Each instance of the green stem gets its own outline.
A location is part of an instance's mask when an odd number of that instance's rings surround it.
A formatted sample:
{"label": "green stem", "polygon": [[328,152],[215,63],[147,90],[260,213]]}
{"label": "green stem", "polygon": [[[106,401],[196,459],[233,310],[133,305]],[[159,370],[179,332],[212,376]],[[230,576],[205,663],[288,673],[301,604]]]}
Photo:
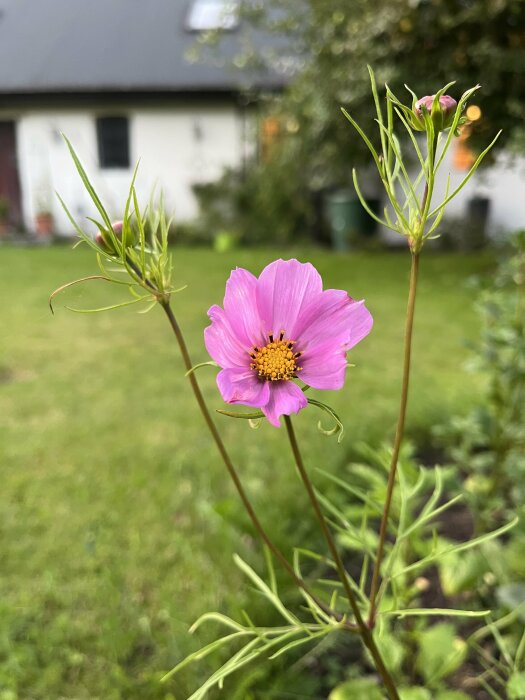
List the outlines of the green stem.
{"label": "green stem", "polygon": [[378,545],[372,579],[370,595],[370,610],[368,623],[370,627],[374,627],[377,610],[377,595],[379,587],[381,565],[383,556],[391,505],[400,450],[404,432],[408,396],[410,372],[413,328],[415,306],[419,266],[419,253],[412,253],[409,292],[405,327],[403,371],[400,405],[397,425],[388,479],[386,497],[380,528]]}
{"label": "green stem", "polygon": [[334,539],[324,516],[312,484],[305,467],[290,416],[285,415],[284,419],[290,443],[298,471],[308,494],[309,498],[335,564],[362,638],[373,659],[375,666],[383,681],[391,700],[400,700],[392,677],[386,667],[376,644],[371,631],[364,620],[349,582],[349,578]]}
{"label": "green stem", "polygon": [[[279,561],[298,587],[302,589],[326,614],[340,622],[344,621],[342,615],[333,610],[311,592],[301,577],[297,575],[294,569],[283,554],[272,541],[260,522],[255,512],[234,465],[228,453],[207,406],[194,372],[189,372],[194,367],[182,332],[171,307],[169,301],[163,299],[159,301],[168,319],[176,338],[194,395],[207,426],[253,525],[262,540],[275,557]],[[354,629],[354,626],[349,623],[344,623],[345,628]]]}

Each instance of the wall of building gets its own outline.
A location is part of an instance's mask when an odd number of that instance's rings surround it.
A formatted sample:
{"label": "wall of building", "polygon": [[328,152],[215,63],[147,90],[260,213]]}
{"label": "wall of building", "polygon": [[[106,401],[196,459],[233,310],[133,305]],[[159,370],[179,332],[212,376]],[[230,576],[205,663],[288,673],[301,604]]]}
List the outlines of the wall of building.
{"label": "wall of building", "polygon": [[[476,172],[455,199],[451,201],[447,208],[447,213],[451,216],[467,216],[469,203],[472,198],[486,198],[490,201],[489,209],[488,230],[491,235],[496,235],[500,232],[514,231],[520,228],[525,228],[525,157],[513,157],[501,152],[497,157],[495,163],[488,168],[481,167]],[[445,194],[447,173],[450,173],[450,192],[458,186],[468,171],[455,167],[453,148],[444,159],[442,174],[438,183],[435,196],[437,202],[441,201]]]}
{"label": "wall of building", "polygon": [[[455,219],[468,222],[470,201],[474,198],[485,198],[489,200],[488,218],[486,222],[486,234],[493,239],[525,227],[525,157],[499,153],[491,167],[478,169],[460,192],[447,206],[442,226],[446,226],[446,219]],[[446,192],[448,175],[450,175],[449,193],[459,186],[468,171],[463,167],[458,167],[453,146],[446,155],[439,171],[432,202],[438,205],[443,201]],[[395,232],[382,228],[381,235],[384,241],[393,245],[404,245],[404,239]],[[414,170],[412,177],[418,175]]]}
{"label": "wall of building", "polygon": [[[141,202],[147,203],[154,187],[164,192],[166,208],[174,214],[176,221],[190,220],[197,214],[197,205],[192,189],[193,185],[209,182],[218,178],[226,166],[236,166],[241,164],[246,146],[244,116],[233,104],[224,103],[211,106],[193,105],[125,110],[121,108],[107,109],[103,112],[70,109],[28,112],[17,116],[17,147],[24,223],[28,230],[33,230],[36,213],[41,209],[52,210],[57,232],[64,235],[74,232],[54,193],[58,191],[74,216],[80,219],[94,215],[93,206],[79,178],[62,137],[61,132],[69,138],[112,217],[121,217],[135,163],[140,159],[137,190]],[[99,165],[97,148],[96,117],[113,114],[129,116],[130,133],[130,169],[102,169]]]}
{"label": "wall of building", "polygon": [[[23,219],[27,230],[33,230],[38,209],[52,210],[57,232],[63,235],[72,234],[73,230],[54,193],[59,192],[75,217],[82,219],[95,214],[92,204],[77,174],[61,134],[66,134],[73,144],[96,188],[113,217],[119,218],[122,214],[134,165],[141,158],[137,186],[140,201],[146,203],[154,187],[164,192],[167,209],[174,214],[175,221],[191,220],[197,213],[197,203],[192,189],[194,185],[216,180],[227,166],[239,166],[254,144],[253,119],[249,119],[232,103],[225,102],[212,105],[192,104],[130,109],[105,107],[104,111],[80,109],[29,110],[9,117],[16,119],[18,161],[22,198]],[[478,171],[459,195],[447,208],[447,217],[467,217],[470,198],[485,197],[490,200],[488,231],[493,236],[525,226],[525,158],[512,159],[501,153],[492,167]],[[112,115],[128,115],[130,130],[130,169],[101,169],[98,160],[96,126],[96,116]],[[452,148],[443,165],[434,198],[436,202],[444,195],[447,173],[451,175],[451,190],[460,183],[466,171],[456,168]],[[388,231],[381,232],[388,243],[404,243],[400,237]]]}

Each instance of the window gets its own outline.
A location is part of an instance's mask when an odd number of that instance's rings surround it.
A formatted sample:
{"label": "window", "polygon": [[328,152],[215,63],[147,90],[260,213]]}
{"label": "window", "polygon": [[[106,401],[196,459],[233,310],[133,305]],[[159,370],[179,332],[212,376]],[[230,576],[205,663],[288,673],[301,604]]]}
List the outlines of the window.
{"label": "window", "polygon": [[115,116],[110,117],[101,117],[96,120],[97,135],[99,162],[100,168],[129,168],[130,161],[129,150],[129,125],[127,117]]}
{"label": "window", "polygon": [[194,0],[189,11],[186,24],[187,29],[194,31],[204,31],[220,29],[225,30],[233,30],[238,26],[239,20],[238,14],[240,1],[238,0]]}

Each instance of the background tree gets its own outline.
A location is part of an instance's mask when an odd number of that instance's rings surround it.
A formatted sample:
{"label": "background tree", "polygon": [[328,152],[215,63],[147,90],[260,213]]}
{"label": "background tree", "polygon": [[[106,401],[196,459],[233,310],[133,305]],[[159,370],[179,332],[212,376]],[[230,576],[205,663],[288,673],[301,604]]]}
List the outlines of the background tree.
{"label": "background tree", "polygon": [[403,95],[405,82],[419,95],[431,94],[451,80],[457,80],[458,86],[450,92],[457,96],[466,85],[481,83],[483,88],[475,99],[483,116],[474,126],[471,138],[473,147],[492,139],[500,128],[504,131],[496,147],[523,145],[525,130],[523,115],[525,104],[525,0],[322,0],[272,0],[264,7],[248,8],[247,12],[252,24],[263,26],[273,34],[286,36],[288,40],[266,52],[266,62],[272,64],[278,51],[301,57],[300,68],[284,93],[280,109],[297,120],[305,146],[315,162],[321,162],[336,175],[340,165],[346,172],[350,156],[354,159],[360,156],[358,140],[354,138],[339,110],[342,105],[350,109],[358,122],[371,113],[366,64],[372,65],[380,82],[388,82],[395,92]]}
{"label": "background tree", "polygon": [[[240,70],[248,88],[254,69],[280,72],[291,77],[283,92],[266,94],[263,104],[261,124],[268,115],[280,124],[271,149],[262,149],[264,163],[255,163],[247,171],[250,191],[264,191],[267,203],[281,200],[282,178],[275,174],[293,170],[302,181],[295,186],[298,192],[321,193],[328,187],[351,185],[351,168],[362,164],[368,156],[366,148],[340,112],[343,105],[370,134],[374,134],[367,63],[373,66],[379,84],[387,82],[396,94],[410,104],[411,97],[404,87],[405,82],[420,96],[432,94],[449,81],[458,81],[449,93],[457,98],[466,87],[481,82],[482,88],[473,100],[481,108],[481,118],[472,125],[469,144],[475,152],[480,144],[489,143],[499,129],[503,130],[491,157],[503,148],[519,150],[525,143],[525,0],[264,0],[246,0],[242,5],[244,31],[234,63]],[[294,237],[305,231],[304,220],[315,221],[315,208],[310,200],[301,210],[301,221],[295,221],[293,207],[284,223],[281,212],[278,220]],[[242,227],[253,231],[257,220],[257,202],[252,202],[251,207],[242,208],[255,214],[253,225]],[[271,206],[264,206],[265,219],[271,214]],[[266,230],[277,230],[277,222]]]}

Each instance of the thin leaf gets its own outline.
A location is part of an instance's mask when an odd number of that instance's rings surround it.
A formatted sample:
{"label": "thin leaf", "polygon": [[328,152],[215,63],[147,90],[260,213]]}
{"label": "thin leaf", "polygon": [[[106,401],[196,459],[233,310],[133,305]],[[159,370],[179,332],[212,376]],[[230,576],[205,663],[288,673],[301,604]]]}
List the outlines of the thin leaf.
{"label": "thin leaf", "polygon": [[244,412],[239,412],[227,411],[223,409],[216,409],[216,412],[223,415],[234,418],[238,418],[251,420],[255,420],[260,418],[264,418],[262,411],[257,411],[248,413]]}
{"label": "thin leaf", "polygon": [[[380,104],[379,97],[377,89],[377,85],[374,72],[371,66],[369,64],[367,67],[369,74],[372,92],[377,114],[377,120],[380,126],[384,126],[383,116]],[[383,134],[381,130],[380,135],[383,155],[385,162],[388,162],[388,155],[386,146],[386,142]],[[388,169],[387,169],[386,173],[389,174]]]}
{"label": "thin leaf", "polygon": [[327,628],[315,633],[301,639],[290,642],[282,647],[268,658],[272,660],[287,652],[291,649],[295,648],[318,638],[325,636],[333,630]]}
{"label": "thin leaf", "polygon": [[[393,150],[395,156],[410,192],[416,209],[421,213],[421,209],[418,198],[415,192],[410,178],[404,164],[399,147],[399,145],[393,134],[389,133],[386,129],[383,124],[377,123],[381,131],[385,131],[385,134]],[[401,179],[398,180],[401,184]]]}
{"label": "thin leaf", "polygon": [[478,678],[478,682],[482,685],[483,689],[490,695],[493,700],[504,700],[504,698],[494,691],[491,687],[483,678],[484,677],[479,676]]}
{"label": "thin leaf", "polygon": [[278,595],[277,583],[274,565],[273,564],[273,558],[268,546],[264,544],[263,550],[269,577],[270,583],[270,588],[272,592],[276,595]]}
{"label": "thin leaf", "polygon": [[505,640],[496,626],[494,626],[492,622],[488,623],[495,640],[501,653],[509,667],[512,667],[513,661]]}
{"label": "thin leaf", "polygon": [[210,612],[202,615],[193,623],[189,630],[190,634],[194,634],[202,624],[212,621],[220,624],[237,631],[246,631],[244,627],[228,616],[221,613],[214,612]]}
{"label": "thin leaf", "polygon": [[[430,238],[432,233],[437,229],[440,224],[442,219],[445,212],[445,206],[440,211],[432,224],[430,228],[427,232],[424,237],[425,239]],[[451,178],[450,172],[447,177],[447,182],[445,192],[445,198],[447,198],[450,190]]]}
{"label": "thin leaf", "polygon": [[402,534],[399,539],[403,540],[430,520],[434,519],[435,517],[451,507],[462,499],[464,495],[459,494],[441,506],[426,515],[425,517],[419,518],[406,530]]}
{"label": "thin leaf", "polygon": [[379,613],[380,615],[387,616],[394,616],[399,618],[403,618],[411,616],[432,616],[437,615],[441,616],[474,618],[485,617],[490,614],[491,610],[479,611],[466,611],[457,609],[437,608],[408,608],[410,609],[393,610]]}
{"label": "thin leaf", "polygon": [[397,107],[394,108],[400,120],[404,126],[408,133],[413,145],[422,169],[422,172],[426,175],[427,164],[422,154],[413,131],[410,127],[404,115],[401,110]]}
{"label": "thin leaf", "polygon": [[341,511],[334,505],[321,493],[316,489],[315,489],[318,499],[327,511],[331,513],[339,520],[343,527],[341,528],[336,524],[334,524],[336,528],[344,534],[348,534],[354,538],[356,542],[360,544],[363,548],[363,551],[375,560],[375,554],[372,548],[367,546],[365,540],[360,535],[360,531],[349,522]]}
{"label": "thin leaf", "polygon": [[148,294],[147,296],[116,304],[92,309],[79,309],[72,307],[66,306],[67,309],[73,312],[83,314],[91,314],[118,309],[136,304],[151,298]]}
{"label": "thin leaf", "polygon": [[319,468],[316,470],[318,471],[343,489],[354,495],[377,512],[378,514],[382,514],[382,507],[377,503],[362,490],[347,483],[338,477],[323,469]]}
{"label": "thin leaf", "polygon": [[386,227],[396,231],[397,229],[390,225],[375,214],[370,207],[363,196],[359,186],[356,169],[354,168],[352,171],[352,175],[354,187],[357,195],[361,204],[370,217],[378,223]]}
{"label": "thin leaf", "polygon": [[99,248],[94,242],[82,229],[76,221],[62,198],[58,192],[55,193],[67,217],[82,241],[86,243],[91,247],[98,252],[100,252]]}
{"label": "thin leaf", "polygon": [[467,101],[481,86],[478,84],[464,93],[460,99],[457,106],[455,115],[451,126],[447,135],[447,139],[444,145],[441,155],[436,164],[434,170],[435,174],[438,170],[448,149],[457,129],[463,109]]}
{"label": "thin leaf", "polygon": [[86,189],[108,228],[108,230],[112,231],[112,223],[110,218],[89,179],[72,145],[67,137],[63,134],[62,134],[74,163]]}
{"label": "thin leaf", "polygon": [[372,144],[364,132],[358,124],[344,108],[341,108],[341,110],[344,115],[356,130],[359,134],[367,146],[375,162],[379,172],[383,178],[383,172],[381,164],[378,156]]}
{"label": "thin leaf", "polygon": [[480,536],[470,541],[450,546],[434,552],[420,560],[403,568],[402,570],[391,575],[392,579],[418,569],[446,554],[465,551],[479,545],[496,538],[513,528],[519,522],[519,518],[517,517],[512,521],[492,532]]}
{"label": "thin leaf", "polygon": [[500,130],[492,141],[482,153],[478,157],[469,172],[457,188],[447,197],[443,201],[440,205],[430,212],[429,217],[433,217],[435,215],[451,201],[463,188],[471,178],[486,155],[491,149],[496,142],[502,132]]}
{"label": "thin leaf", "polygon": [[89,281],[98,280],[102,280],[108,282],[114,281],[110,278],[100,275],[90,275],[64,284],[59,287],[52,292],[49,298],[48,303],[51,311],[54,315],[53,303],[53,299],[59,294],[66,289],[78,284]]}
{"label": "thin leaf", "polygon": [[213,361],[207,361],[205,362],[199,363],[195,365],[189,370],[186,372],[184,376],[188,376],[193,373],[198,369],[202,367],[209,366],[211,366],[217,368],[220,366],[215,362]]}
{"label": "thin leaf", "polygon": [[146,241],[145,230],[135,188],[132,186],[131,191],[134,204],[134,209],[138,227],[139,233],[140,268],[141,274],[143,278],[146,278],[146,261],[145,257]]}
{"label": "thin leaf", "polygon": [[514,670],[520,670],[522,662],[525,657],[525,629],[519,642],[514,661]]}
{"label": "thin leaf", "polygon": [[293,625],[301,625],[299,619],[288,610],[279,598],[268,586],[244,560],[236,554],[234,554],[234,561],[236,564],[252,581],[261,592],[286,620]]}
{"label": "thin leaf", "polygon": [[214,673],[207,680],[199,689],[188,698],[188,700],[200,700],[205,697],[207,691],[216,685],[220,684],[222,680],[232,673],[239,669],[259,656],[260,651],[252,652],[253,648],[260,644],[260,640],[256,638],[247,643],[246,645]]}
{"label": "thin leaf", "polygon": [[249,632],[244,631],[242,632],[233,633],[214,641],[197,651],[189,655],[183,660],[163,676],[161,677],[160,681],[165,682],[182,669],[194,662],[204,658],[221,646],[233,640],[242,636],[246,636]]}

